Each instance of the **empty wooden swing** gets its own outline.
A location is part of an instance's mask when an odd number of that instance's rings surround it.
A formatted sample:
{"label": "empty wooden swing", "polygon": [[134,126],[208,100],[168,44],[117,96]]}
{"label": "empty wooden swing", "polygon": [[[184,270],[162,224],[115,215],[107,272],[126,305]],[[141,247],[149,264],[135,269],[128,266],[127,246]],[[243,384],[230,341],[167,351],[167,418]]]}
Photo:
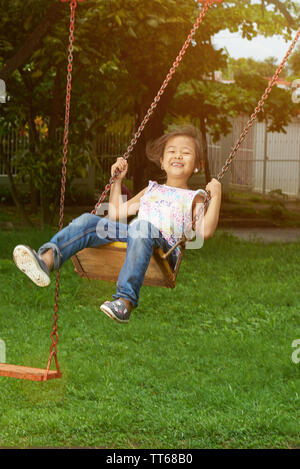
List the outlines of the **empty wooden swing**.
{"label": "empty wooden swing", "polygon": [[[80,276],[86,278],[116,281],[121,268],[124,262],[126,251],[126,243],[115,242],[98,248],[87,248],[77,253],[72,259],[76,270]],[[58,308],[60,277],[60,270],[57,270],[56,277],[55,300],[54,304],[53,325],[50,336],[51,340],[50,352],[47,365],[45,369],[29,367],[0,363],[0,376],[11,377],[35,381],[46,381],[61,377],[57,356],[58,330],[57,326],[58,320]],[[185,248],[186,240],[183,236],[166,254],[159,248],[155,249],[145,277],[144,284],[149,285],[175,288],[177,275]],[[71,90],[75,17],[75,12],[77,5],[77,1],[82,2],[86,0],[59,0],[70,3],[70,19],[67,78],[62,168],[60,206],[59,217],[59,230],[63,229],[64,206],[66,178]],[[209,7],[214,3],[220,3],[224,0],[196,0],[204,5],[183,46],[155,98],[122,158],[128,159],[133,148],[154,111],[161,97],[173,76],[204,17]],[[244,129],[217,178],[220,181],[230,165],[246,135],[264,104],[279,76],[288,58],[292,52],[300,35],[300,29],[296,35],[284,58],[275,73]],[[96,214],[97,209],[105,199],[118,174],[118,170],[110,179],[92,213]],[[179,245],[181,250],[174,272],[167,261],[168,255]],[[53,358],[57,369],[52,371],[50,368]],[[206,202],[209,200],[209,193]]]}

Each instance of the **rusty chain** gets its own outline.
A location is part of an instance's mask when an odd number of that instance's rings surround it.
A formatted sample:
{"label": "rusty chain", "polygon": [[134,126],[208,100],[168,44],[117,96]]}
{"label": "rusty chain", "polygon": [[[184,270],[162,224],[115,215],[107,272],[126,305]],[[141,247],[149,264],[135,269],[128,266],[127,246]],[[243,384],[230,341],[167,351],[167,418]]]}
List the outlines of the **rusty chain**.
{"label": "rusty chain", "polygon": [[[75,17],[75,13],[77,5],[77,0],[70,0],[70,16],[69,39],[68,55],[67,74],[66,97],[64,126],[63,147],[61,182],[60,208],[59,215],[59,231],[63,229],[64,208],[66,181],[68,145],[69,127],[70,114],[71,92],[73,61],[73,47],[74,39]],[[51,341],[50,352],[47,367],[47,371],[49,371],[52,359],[54,356],[58,373],[59,371],[59,367],[57,357],[58,329],[58,310],[60,279],[60,269],[58,269],[56,273],[55,300],[54,304],[53,325],[51,335],[50,333]]]}
{"label": "rusty chain", "polygon": [[[69,39],[66,92],[65,120],[64,127],[63,150],[59,222],[59,230],[63,229],[64,208],[68,144],[69,126],[71,95],[72,70],[73,66],[73,52],[75,17],[75,12],[77,5],[77,1],[81,2],[85,0],[60,0],[63,2],[70,2],[70,18]],[[214,3],[221,3],[223,0],[206,0],[202,2],[197,1],[204,4],[186,40],[168,73],[159,90],[132,139],[123,157],[127,160],[149,120],[154,112],[164,92],[181,62],[184,55],[210,6]],[[245,127],[240,137],[232,150],[223,167],[217,177],[217,180],[220,181],[229,167],[239,148],[258,115],[278,78],[295,45],[299,38],[300,34],[299,30],[292,43],[283,60],[276,71],[258,104]],[[60,271],[58,268],[56,276],[55,303],[54,304],[53,325],[51,335],[51,342],[50,353],[47,367],[47,371],[49,371],[52,359],[54,356],[58,372],[59,368],[57,357],[58,329],[57,330],[60,275]],[[105,199],[119,173],[118,169],[112,176],[101,195],[92,213],[95,214],[98,208]],[[180,244],[184,245],[187,240],[185,236],[164,256],[167,256],[174,248]],[[206,208],[210,199],[209,192],[204,204]],[[198,218],[196,218],[195,223],[197,222]]]}
{"label": "rusty chain", "polygon": [[254,122],[262,108],[273,87],[277,81],[280,74],[293,50],[300,36],[300,29],[296,35],[282,61],[275,72],[273,76],[269,82],[269,84],[254,111],[241,134],[237,142],[231,152],[223,167],[217,177],[217,180],[220,181],[223,177],[225,173],[228,169],[240,146]]}
{"label": "rusty chain", "polygon": [[[273,87],[276,83],[280,74],[293,50],[300,36],[300,30],[298,30],[288,50],[280,64],[276,70],[259,102],[247,123],[238,140],[234,146],[224,165],[219,173],[216,178],[219,181],[221,181],[237,153],[249,130],[257,117],[270,93]],[[176,243],[164,256],[166,259],[170,254],[176,247],[181,245],[184,246],[186,242],[190,241],[185,235],[180,239]],[[211,196],[208,190],[206,197],[204,201],[204,213],[208,206]],[[192,223],[193,229],[195,229],[196,224],[201,217],[203,212],[202,210],[198,213]]]}
{"label": "rusty chain", "polygon": [[[180,63],[187,49],[192,41],[195,34],[201,24],[206,13],[209,7],[214,3],[213,0],[207,0],[196,20],[186,40],[171,67],[157,94],[154,99],[132,139],[126,151],[122,157],[127,160],[129,157],[145,127],[153,113],[159,102],[165,90],[170,82]],[[113,174],[101,195],[94,209],[91,213],[94,214],[97,212],[97,209],[102,203],[105,199],[111,188],[111,187],[119,173],[117,169],[114,174]]]}
{"label": "rusty chain", "polygon": [[[61,183],[60,210],[59,213],[59,230],[63,229],[64,208],[68,146],[69,124],[71,96],[71,85],[72,79],[73,57],[74,29],[75,25],[75,13],[77,5],[77,1],[85,1],[83,0],[60,0],[63,2],[70,2],[70,17],[69,40],[68,56],[67,75],[65,116],[63,146],[62,170]],[[141,134],[160,100],[165,90],[172,78],[194,36],[195,32],[199,27],[208,8],[214,2],[211,0],[207,0],[207,2],[201,11],[182,48],[174,62],[168,74],[138,129],[131,141],[123,157],[128,159]],[[60,269],[58,269],[56,275],[55,300],[54,304],[53,325],[51,335],[50,333],[51,341],[50,352],[47,367],[47,372],[50,370],[51,362],[54,356],[58,373],[59,367],[57,358],[58,330],[58,310],[60,279]],[[118,170],[110,179],[92,213],[96,213],[97,208],[101,205],[110,189],[118,174]]]}

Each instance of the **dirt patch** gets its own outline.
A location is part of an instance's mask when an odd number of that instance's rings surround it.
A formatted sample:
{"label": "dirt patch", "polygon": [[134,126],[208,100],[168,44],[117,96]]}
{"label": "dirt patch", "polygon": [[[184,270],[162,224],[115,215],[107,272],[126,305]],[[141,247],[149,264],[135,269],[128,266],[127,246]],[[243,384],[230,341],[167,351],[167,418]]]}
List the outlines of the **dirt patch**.
{"label": "dirt patch", "polygon": [[226,197],[222,201],[220,214],[219,227],[230,228],[278,228],[285,229],[300,228],[300,201],[277,200],[273,198],[264,198],[261,196],[250,194],[236,193]]}
{"label": "dirt patch", "polygon": [[295,242],[300,242],[300,228],[274,228],[270,227],[266,228],[257,227],[253,228],[221,228],[218,230],[230,233],[240,239],[248,241],[259,241],[267,243],[274,242],[286,243]]}

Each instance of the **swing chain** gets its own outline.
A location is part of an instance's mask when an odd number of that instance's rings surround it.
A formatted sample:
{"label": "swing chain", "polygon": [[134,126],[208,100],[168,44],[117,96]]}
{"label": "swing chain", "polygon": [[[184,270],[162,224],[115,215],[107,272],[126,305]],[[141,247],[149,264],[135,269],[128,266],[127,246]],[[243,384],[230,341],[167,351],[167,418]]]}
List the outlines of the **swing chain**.
{"label": "swing chain", "polygon": [[[223,0],[207,0],[203,1],[197,0],[198,3],[205,3],[183,46],[175,60],[159,91],[155,97],[144,118],[133,137],[126,151],[123,156],[124,159],[128,159],[146,125],[150,119],[162,96],[178,67],[188,47],[193,41],[196,32],[202,22],[205,15],[210,6],[214,3],[222,3]],[[63,223],[64,200],[66,176],[69,117],[71,92],[71,83],[72,73],[74,31],[76,0],[70,0],[71,15],[70,20],[69,52],[68,61],[67,91],[64,139],[64,152],[62,174],[62,181],[59,228],[62,229]],[[239,148],[258,115],[278,78],[283,68],[298,40],[300,35],[300,29],[294,39],[282,62],[281,62],[247,124],[220,172],[217,176],[217,180],[220,181],[229,167]],[[57,326],[58,298],[60,273],[58,269],[56,283],[56,293],[54,311],[54,322],[53,331],[51,335],[52,343],[48,366],[49,369],[52,356],[55,355],[56,363],[57,345],[58,339]],[[91,213],[96,214],[98,208],[105,199],[117,177],[120,170],[116,170],[109,180],[96,205]],[[163,257],[167,257],[177,246],[182,245],[184,250],[187,239],[184,235]],[[206,210],[211,196],[208,190],[204,203],[204,210]],[[200,215],[197,215],[194,224],[198,221]],[[55,335],[56,341],[52,340]]]}
{"label": "swing chain", "polygon": [[[280,74],[293,50],[300,36],[300,29],[296,35],[284,57],[282,61],[276,70],[267,87],[245,127],[236,143],[233,148],[223,167],[219,173],[216,178],[219,181],[221,181],[224,175],[229,168],[248,132],[258,115],[261,110],[273,87],[276,83]],[[209,190],[207,196],[204,202],[204,208],[207,209],[209,201],[211,198]],[[194,224],[198,221],[199,217],[200,216],[196,216]]]}
{"label": "swing chain", "polygon": [[[74,39],[75,17],[75,13],[77,5],[77,0],[70,0],[70,16],[69,39],[68,55],[67,74],[66,94],[65,117],[64,126],[63,149],[61,185],[60,207],[59,218],[59,231],[63,229],[64,206],[66,183],[67,156],[68,152],[68,142],[69,128],[70,114],[71,92],[73,61],[73,47]],[[47,371],[49,371],[53,356],[55,359],[57,371],[59,371],[57,356],[58,330],[57,321],[58,323],[58,310],[60,279],[60,269],[58,269],[56,274],[55,300],[54,305],[53,324],[52,331],[50,335],[51,340],[50,353],[47,366]]]}
{"label": "swing chain", "polygon": [[[185,53],[190,44],[193,40],[196,32],[200,26],[207,11],[212,4],[214,0],[207,0],[196,20],[183,46],[171,67],[157,94],[154,99],[132,139],[126,151],[122,157],[127,160],[129,157],[145,127],[157,106],[160,100],[177,69],[179,65],[182,60]],[[110,190],[112,185],[115,181],[119,173],[119,170],[117,170],[110,179],[104,190],[101,195],[94,209],[91,213],[96,214],[98,208],[102,203],[105,199]]]}
{"label": "swing chain", "polygon": [[[230,165],[246,136],[249,130],[257,117],[270,93],[287,61],[293,50],[300,36],[300,30],[299,30],[289,48],[282,61],[275,72],[268,85],[257,106],[251,116],[225,163],[219,174],[218,174],[216,180],[221,181],[224,175],[229,168]],[[177,241],[177,242],[165,255],[164,253],[164,258],[167,258],[170,254],[176,247],[180,245],[184,248],[187,241],[189,241],[187,237],[184,234],[183,237]],[[209,201],[211,198],[210,192],[208,190],[207,195],[204,201],[204,211],[207,209]],[[202,211],[196,215],[193,224],[195,226],[201,215]]]}
{"label": "swing chain", "polygon": [[293,50],[300,36],[300,29],[296,35],[287,52],[282,61],[275,72],[258,104],[246,125],[243,131],[234,147],[231,152],[223,167],[217,177],[217,180],[220,181],[223,177],[225,173],[228,169],[240,146],[244,140],[249,130],[252,126],[254,122],[262,108],[271,91],[287,61]]}

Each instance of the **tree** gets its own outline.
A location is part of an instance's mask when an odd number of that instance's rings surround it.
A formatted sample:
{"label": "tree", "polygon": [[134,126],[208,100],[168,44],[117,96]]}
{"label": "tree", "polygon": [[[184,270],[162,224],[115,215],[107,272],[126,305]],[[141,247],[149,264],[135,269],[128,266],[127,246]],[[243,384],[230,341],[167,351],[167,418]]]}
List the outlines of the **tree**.
{"label": "tree", "polygon": [[[10,3],[1,9],[1,13],[2,31],[10,31],[14,30],[15,40],[18,36],[19,28],[15,28],[12,24],[12,19],[24,20],[23,26],[25,31],[28,31],[33,20],[31,12],[34,7],[35,19],[41,21],[36,24],[34,29],[27,39],[25,43],[19,41],[13,45],[7,39],[5,35],[2,39],[5,48],[10,51],[15,48],[15,53],[8,59],[0,71],[0,79],[7,80],[16,69],[22,66],[40,46],[40,42],[45,36],[51,28],[62,16],[62,4],[58,2],[54,3],[47,0],[49,7],[41,19],[41,15],[45,12],[41,2],[28,0],[27,5],[22,2],[18,2]],[[27,16],[28,10],[30,14]]]}
{"label": "tree", "polygon": [[[290,92],[284,89],[274,86],[271,93],[268,98],[258,116],[258,121],[266,121],[268,124],[268,131],[273,132],[286,132],[285,127],[290,122],[292,117],[298,115],[299,111],[299,107],[293,103]],[[264,91],[268,83],[266,79],[254,73],[250,74],[239,73],[236,77],[236,85],[245,91],[246,95],[246,111],[249,115],[253,110]]]}
{"label": "tree", "polygon": [[[252,58],[241,58],[235,59],[228,56],[227,67],[224,71],[224,79],[234,79],[241,71],[245,74],[251,74],[255,73],[263,77],[272,77],[274,74],[278,66],[278,61],[276,57],[269,57],[262,61],[258,61]],[[288,70],[283,70],[281,77],[285,76]]]}
{"label": "tree", "polygon": [[[118,7],[118,18],[114,27],[114,37],[119,44],[119,65],[123,70],[127,70],[131,80],[125,87],[119,87],[120,93],[124,92],[125,100],[129,96],[134,97],[133,109],[137,118],[135,124],[139,124],[160,85],[183,41],[191,23],[191,17],[193,13],[193,2],[176,2],[176,16],[169,16],[174,2],[166,2],[154,1],[139,5],[138,14],[132,7],[135,1],[120,2],[114,1],[111,8]],[[266,11],[263,18],[260,7],[249,2],[237,1],[227,9],[225,3],[211,9],[196,36],[197,45],[195,49],[190,49],[170,85],[155,115],[146,128],[134,152],[134,169],[135,191],[140,190],[154,170],[147,161],[144,153],[145,141],[159,136],[164,128],[164,122],[179,84],[191,79],[204,79],[205,75],[211,76],[214,70],[222,67],[225,59],[223,51],[215,51],[210,42],[210,37],[218,31],[227,28],[231,31],[235,31],[240,27],[243,35],[249,39],[260,32],[266,35],[278,34],[284,32],[287,36],[291,31],[291,25],[287,23],[286,18],[276,9]],[[290,17],[294,10],[290,2],[283,2],[281,6],[286,8]]]}
{"label": "tree", "polygon": [[[189,31],[196,14],[195,2],[188,0],[150,0],[144,3],[133,0],[89,0],[78,5],[72,93],[71,122],[72,127],[68,174],[72,177],[78,167],[83,170],[90,154],[85,144],[93,139],[97,131],[106,129],[125,115],[131,114],[136,125],[140,122],[162,82]],[[0,5],[1,24],[0,35],[1,44],[0,65],[6,63],[0,70],[0,76],[6,76],[7,88],[12,98],[8,105],[1,108],[1,114],[6,122],[16,120],[24,126],[27,122],[32,144],[30,152],[19,159],[19,167],[29,176],[40,191],[46,217],[49,207],[55,208],[55,196],[57,192],[60,153],[53,137],[62,129],[66,60],[66,49],[69,15],[67,5],[58,1],[55,11],[52,0],[15,0],[4,6]],[[297,11],[292,1],[266,2],[275,8],[267,7],[262,17],[261,6],[248,1],[236,0],[211,7],[195,38],[197,46],[188,50],[184,59],[136,147],[132,165],[135,191],[143,187],[154,169],[147,161],[144,152],[145,141],[159,136],[164,129],[172,103],[181,83],[197,80],[204,82],[214,71],[224,66],[226,57],[222,50],[214,50],[210,38],[216,33],[227,28],[231,31],[240,30],[249,40],[258,33],[289,35],[295,26]],[[36,128],[37,115],[48,125],[48,132],[42,142]],[[50,13],[54,15],[50,24],[48,20]],[[44,33],[39,27],[44,23]],[[214,93],[213,87],[208,93]]]}
{"label": "tree", "polygon": [[[31,25],[34,30],[27,44],[31,52],[35,49],[25,66],[19,65],[9,77],[7,83],[11,98],[10,102],[0,110],[5,124],[2,128],[3,133],[10,122],[29,133],[30,145],[28,149],[19,153],[18,157],[14,164],[18,169],[19,177],[26,178],[31,185],[33,195],[39,191],[43,224],[52,222],[58,205],[62,148],[60,136],[62,135],[64,116],[64,97],[66,61],[66,48],[68,33],[68,17],[56,16],[56,23],[51,25],[51,35],[49,31],[49,11],[53,20],[53,3],[49,8],[41,24],[48,24],[48,34],[43,37],[44,41],[37,46],[37,38],[41,33],[40,25],[35,26],[35,22],[39,20],[39,13],[42,8],[41,1],[36,5],[32,3],[32,8],[36,8],[36,15],[30,14],[24,22],[24,8],[20,8],[22,2],[14,2],[15,10],[6,12],[13,15],[15,22],[10,30],[6,27],[11,34],[5,33],[5,46],[2,53],[2,62],[7,58],[15,43],[24,43],[24,35]],[[91,156],[87,145],[92,139],[92,132],[87,123],[87,119],[92,116],[90,101],[82,101],[80,80],[74,82],[72,109],[77,118],[72,120],[72,136],[69,147],[69,154],[68,175],[70,180],[76,175],[82,175]],[[23,213],[24,209],[21,198],[14,186],[13,191],[16,204]],[[20,63],[20,55],[19,51],[6,63],[13,67]],[[74,68],[74,78],[79,75],[85,63],[77,63]],[[46,124],[47,132],[41,135],[36,119]],[[99,54],[94,50],[94,63]],[[7,71],[7,64],[2,70]],[[23,44],[20,49],[24,51]]]}
{"label": "tree", "polygon": [[291,73],[292,76],[296,78],[294,79],[300,78],[300,45],[298,45],[298,46],[294,52],[293,53],[289,61],[289,69]]}

